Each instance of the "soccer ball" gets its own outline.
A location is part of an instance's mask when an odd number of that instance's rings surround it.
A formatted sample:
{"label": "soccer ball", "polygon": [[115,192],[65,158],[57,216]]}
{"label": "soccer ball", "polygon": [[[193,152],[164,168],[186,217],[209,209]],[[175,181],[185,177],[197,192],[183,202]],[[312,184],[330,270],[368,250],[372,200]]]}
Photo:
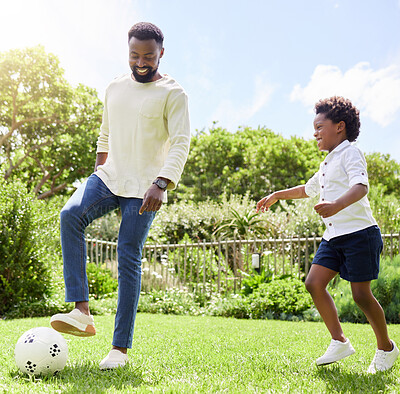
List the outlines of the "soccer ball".
{"label": "soccer ball", "polygon": [[49,375],[60,371],[65,367],[68,356],[68,349],[66,341],[60,333],[48,327],[36,327],[25,332],[19,339],[15,347],[15,360],[17,365],[21,372],[31,375]]}

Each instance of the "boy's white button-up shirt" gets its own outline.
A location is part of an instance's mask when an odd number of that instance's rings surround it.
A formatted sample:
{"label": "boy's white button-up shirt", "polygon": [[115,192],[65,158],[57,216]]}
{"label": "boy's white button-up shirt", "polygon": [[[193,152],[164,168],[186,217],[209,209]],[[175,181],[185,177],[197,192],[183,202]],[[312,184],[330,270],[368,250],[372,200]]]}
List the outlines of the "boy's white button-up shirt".
{"label": "boy's white button-up shirt", "polygon": [[[314,197],[320,195],[320,202],[337,200],[353,186],[360,183],[369,187],[366,161],[361,151],[347,140],[345,140],[331,152],[326,156],[325,160],[321,163],[319,171],[309,180],[305,186],[305,193],[310,197]],[[367,196],[366,196],[332,216],[327,218],[322,218],[327,228],[322,237],[328,241],[332,238],[358,231],[377,224],[373,216]]]}

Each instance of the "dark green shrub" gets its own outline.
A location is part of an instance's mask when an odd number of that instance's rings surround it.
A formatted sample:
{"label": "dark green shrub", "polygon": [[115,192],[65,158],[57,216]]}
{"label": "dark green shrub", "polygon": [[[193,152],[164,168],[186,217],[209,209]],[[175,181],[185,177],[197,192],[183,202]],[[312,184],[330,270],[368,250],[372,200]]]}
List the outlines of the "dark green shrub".
{"label": "dark green shrub", "polygon": [[224,298],[216,298],[210,302],[207,308],[207,314],[211,314],[213,316],[232,317],[242,319],[247,319],[251,317],[251,307],[248,299],[242,296],[238,295],[231,295]]}
{"label": "dark green shrub", "polygon": [[[371,286],[372,291],[384,310],[387,322],[390,323],[400,323],[399,309],[400,301],[400,255],[392,259],[388,258],[383,259],[380,265],[381,269],[377,280],[372,281]],[[350,285],[347,281],[339,280],[337,286],[332,290],[335,294],[334,298],[340,319],[344,321],[359,323],[367,323],[366,317],[353,300]]]}
{"label": "dark green shrub", "polygon": [[242,280],[242,284],[241,293],[242,294],[246,296],[250,294],[260,286],[258,285],[265,283],[269,283],[273,278],[273,273],[269,270],[262,270],[259,275],[256,273]]}
{"label": "dark green shrub", "polygon": [[146,294],[142,294],[139,300],[138,312],[172,314],[177,315],[199,315],[202,308],[199,303],[194,300],[195,296],[193,293],[173,288],[165,291],[156,291]]}
{"label": "dark green shrub", "polygon": [[111,271],[104,266],[98,266],[94,263],[88,263],[86,268],[87,273],[89,289],[89,295],[95,298],[98,298],[105,295],[111,294],[117,290],[118,286],[118,281],[111,276]]}
{"label": "dark green shrub", "polygon": [[[268,283],[262,284],[249,296],[249,300],[254,307],[251,308],[253,312],[261,316],[263,313],[272,312],[275,316],[282,313],[287,314],[298,315],[310,308],[313,303],[311,297],[305,288],[304,283],[299,279],[292,277],[285,277],[285,278],[274,280]],[[267,300],[267,302],[261,301],[262,300]]]}
{"label": "dark green shrub", "polygon": [[1,179],[0,184],[0,310],[0,316],[4,315],[16,305],[21,303],[28,304],[41,301],[51,295],[51,263],[57,259],[57,250],[55,253],[55,246],[58,242],[58,214],[50,205],[36,199],[35,195],[28,193],[23,183],[17,182],[10,184]]}

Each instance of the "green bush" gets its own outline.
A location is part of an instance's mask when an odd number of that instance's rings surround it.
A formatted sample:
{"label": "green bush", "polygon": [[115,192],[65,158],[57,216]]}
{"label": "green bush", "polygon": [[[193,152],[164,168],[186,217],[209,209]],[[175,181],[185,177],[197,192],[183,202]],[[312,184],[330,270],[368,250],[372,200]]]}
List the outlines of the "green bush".
{"label": "green bush", "polygon": [[272,312],[275,316],[282,313],[294,315],[298,315],[310,308],[313,305],[311,297],[305,288],[304,283],[299,279],[292,277],[285,277],[285,278],[274,280],[268,283],[260,284],[258,288],[248,297],[255,306],[251,309],[256,313],[262,314],[266,306],[266,311]]}
{"label": "green bush", "polygon": [[0,180],[0,187],[0,316],[4,315],[18,304],[27,304],[40,302],[51,296],[52,290],[51,284],[52,266],[57,259],[57,246],[59,242],[58,225],[53,225],[58,219],[58,214],[50,204],[37,200],[35,196],[27,191],[25,186],[21,182],[10,183]]}
{"label": "green bush", "polygon": [[244,296],[248,296],[250,294],[260,286],[260,284],[267,283],[269,283],[273,278],[273,273],[269,270],[264,270],[264,269],[258,274],[256,273],[242,280],[242,285],[241,292]]}
{"label": "green bush", "polygon": [[186,291],[175,289],[170,289],[164,292],[162,291],[154,291],[148,294],[142,294],[139,300],[138,312],[170,314],[179,315],[197,315],[201,314],[201,307],[199,303],[195,301],[195,295]]}
{"label": "green bush", "polygon": [[[372,291],[384,310],[387,322],[390,323],[400,323],[399,307],[400,303],[400,255],[392,259],[388,258],[383,259],[380,264],[381,268],[378,279],[371,282],[371,287]],[[340,319],[343,321],[358,323],[366,323],[367,319],[363,313],[353,300],[350,285],[347,281],[339,280],[337,284],[333,289],[335,302]]]}
{"label": "green bush", "polygon": [[150,293],[144,293],[140,296],[138,310],[139,312],[173,314],[205,315],[240,318],[245,319],[271,319],[296,320],[320,320],[317,312],[312,308],[312,300],[301,281],[292,277],[287,277],[280,279],[275,279],[268,283],[260,284],[259,288],[247,297],[241,294],[227,294],[223,296],[217,293],[211,295],[202,293],[190,292],[186,290],[171,289],[164,291],[154,291]]}
{"label": "green bush", "polygon": [[318,320],[314,312],[307,313],[312,306],[312,298],[306,290],[302,281],[292,277],[285,276],[281,278],[271,280],[266,283],[260,283],[249,296],[239,295],[229,295],[224,298],[216,297],[210,301],[207,307],[209,314],[216,316],[259,319],[272,319],[293,320],[305,319],[305,315],[308,314],[307,320]]}
{"label": "green bush", "polygon": [[88,263],[86,270],[88,279],[89,291],[89,295],[96,299],[113,293],[117,290],[118,286],[118,281],[111,276],[111,271],[104,266],[98,266],[94,263]]}

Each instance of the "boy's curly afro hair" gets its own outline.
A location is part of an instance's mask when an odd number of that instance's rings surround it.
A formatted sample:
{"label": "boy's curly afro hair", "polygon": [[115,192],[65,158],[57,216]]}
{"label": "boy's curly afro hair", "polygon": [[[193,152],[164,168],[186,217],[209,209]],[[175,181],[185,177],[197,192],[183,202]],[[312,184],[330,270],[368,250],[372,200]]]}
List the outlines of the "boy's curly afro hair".
{"label": "boy's curly afro hair", "polygon": [[359,110],[352,104],[350,100],[344,98],[339,96],[334,96],[329,98],[319,100],[315,105],[315,110],[316,114],[322,113],[328,119],[335,123],[339,123],[340,121],[344,121],[346,128],[346,133],[347,139],[351,142],[356,140],[360,132],[360,127]]}

